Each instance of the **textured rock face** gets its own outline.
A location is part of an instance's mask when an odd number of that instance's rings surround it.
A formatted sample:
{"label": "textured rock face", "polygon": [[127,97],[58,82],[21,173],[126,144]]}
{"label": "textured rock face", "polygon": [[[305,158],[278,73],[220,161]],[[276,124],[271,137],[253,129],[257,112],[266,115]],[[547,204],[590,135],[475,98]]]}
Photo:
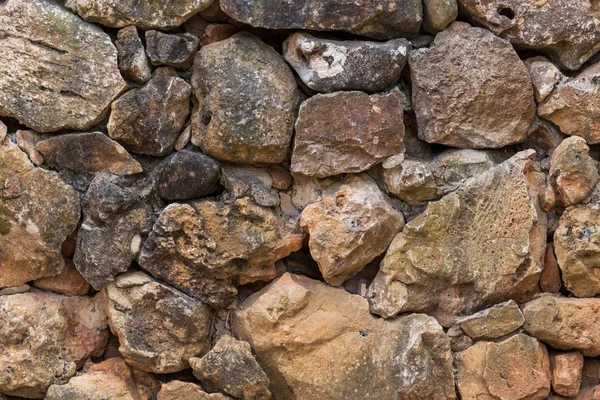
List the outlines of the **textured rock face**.
{"label": "textured rock face", "polygon": [[152,0],[66,0],[65,5],[87,21],[100,23],[106,26],[118,28],[133,25],[143,29],[165,29],[174,28],[182,24],[199,11],[208,8],[214,0],[168,0],[159,2]]}
{"label": "textured rock face", "polygon": [[295,1],[288,3],[270,0],[263,0],[248,2],[241,0],[221,0],[220,4],[223,10],[234,19],[252,26],[273,29],[304,29],[320,31],[340,30],[378,39],[387,39],[399,37],[414,37],[418,34],[422,19],[422,5],[420,1],[414,0],[361,0],[350,3],[346,3],[335,0],[327,0],[317,3],[306,0]]}
{"label": "textured rock face", "polygon": [[543,270],[540,279],[540,286],[543,292],[554,293],[559,293],[562,287],[561,273],[556,258],[553,244],[549,243],[546,248],[546,251]]}
{"label": "textured rock face", "polygon": [[442,31],[455,20],[458,14],[458,5],[456,0],[423,0],[423,28],[430,33],[435,34]]}
{"label": "textured rock face", "polygon": [[393,238],[403,226],[404,220],[402,214],[392,208],[374,181],[366,175],[350,176],[325,190],[322,201],[308,205],[301,214],[300,227],[310,236],[309,245],[311,256],[317,262],[326,282],[334,286],[339,286],[345,281],[353,276],[372,260],[384,252]]}
{"label": "textured rock face", "polygon": [[398,79],[407,61],[411,43],[404,39],[395,39],[383,43],[362,41],[344,41],[321,39],[299,31],[284,42],[283,53],[286,60],[295,70],[303,81],[309,88],[321,92],[332,92],[342,90],[359,90],[371,92],[383,91]]}
{"label": "textured rock face", "polygon": [[151,70],[144,47],[135,26],[128,26],[118,31],[115,43],[118,53],[118,65],[121,72],[124,76],[133,80],[138,83],[146,83],[151,77]]}
{"label": "textured rock face", "polygon": [[541,56],[526,59],[524,62],[528,70],[532,80],[535,98],[537,102],[541,102],[545,100],[555,87],[556,85],[563,77],[559,69],[546,58]]}
{"label": "textured rock face", "polygon": [[157,400],[179,400],[183,399],[192,400],[227,400],[231,398],[218,393],[209,394],[203,391],[198,385],[188,382],[177,381],[175,380],[162,385],[160,390],[157,395]]}
{"label": "textured rock face", "polygon": [[258,164],[263,163],[280,163],[285,157],[291,140],[295,115],[294,109],[298,98],[298,91],[292,72],[280,55],[257,38],[247,33],[239,33],[226,40],[202,47],[195,58],[192,81],[197,103],[192,120],[192,143],[200,147],[207,154],[222,160],[240,163]]}
{"label": "textured rock face", "polygon": [[245,166],[241,166],[233,164],[225,164],[222,168],[221,184],[227,189],[226,201],[228,202],[239,198],[248,197],[255,203],[260,206],[269,207],[278,206],[280,202],[278,192],[272,188],[274,183],[272,176],[267,168],[261,168]]}
{"label": "textured rock face", "polygon": [[236,334],[253,346],[258,361],[271,379],[271,391],[281,398],[318,399],[354,398],[369,399],[455,399],[449,339],[434,319],[424,315],[409,315],[390,321],[375,318],[369,314],[367,301],[363,298],[301,276],[286,274],[241,304],[234,314],[233,325]]}
{"label": "textured rock face", "polygon": [[50,132],[62,129],[86,130],[96,124],[105,116],[111,101],[127,87],[117,68],[117,52],[108,35],[100,29],[81,20],[50,0],[9,0],[0,9],[0,35],[3,39],[0,45],[0,116],[12,117],[31,128],[41,132]]}
{"label": "textured rock face", "polygon": [[0,354],[0,391],[10,395],[31,398],[43,398],[49,385],[66,383],[90,356],[101,356],[108,337],[107,321],[98,301],[94,299],[81,297],[69,297],[35,291],[21,294],[0,296],[0,346],[3,350]]}
{"label": "textured rock face", "polygon": [[548,354],[545,346],[535,339],[524,334],[518,334],[498,343],[481,341],[456,356],[457,374],[457,386],[463,400],[493,399],[510,400],[537,400],[546,399],[550,391],[551,378]]}
{"label": "textured rock face", "polygon": [[172,204],[163,211],[145,243],[138,260],[140,265],[158,278],[166,282],[216,308],[225,308],[231,303],[237,292],[234,284],[245,284],[262,280],[269,280],[275,277],[275,262],[300,248],[302,243],[302,235],[289,232],[278,217],[269,209],[255,205],[245,197],[228,204],[210,200],[196,201],[186,204]]}
{"label": "textured rock face", "polygon": [[569,353],[561,353],[550,356],[550,360],[552,373],[552,389],[558,394],[568,397],[574,397],[578,395],[582,379],[582,371],[584,364],[584,359],[580,352],[571,352]]}
{"label": "textured rock face", "polygon": [[535,105],[530,77],[525,66],[509,43],[480,28],[475,28],[461,22],[455,22],[437,36],[430,47],[413,51],[409,59],[411,71],[412,91],[412,101],[419,129],[419,137],[428,142],[463,148],[498,148],[524,141],[535,113]]}
{"label": "textured rock face", "polygon": [[569,0],[551,0],[540,2],[525,0],[458,0],[461,8],[472,20],[490,30],[497,35],[510,41],[515,47],[523,49],[534,49],[545,53],[562,68],[576,70],[587,60],[600,49],[600,30],[598,26],[598,10],[588,2],[584,2]]}
{"label": "textured rock face", "polygon": [[106,287],[107,304],[106,309],[111,331],[119,337],[120,350],[128,364],[144,371],[163,374],[180,371],[189,367],[188,359],[204,353],[207,349],[211,326],[212,312],[208,306],[180,292],[153,280],[147,275],[141,272],[120,275],[115,282]]}
{"label": "textured rock face", "polygon": [[158,184],[158,189],[160,197],[167,200],[185,200],[203,197],[211,194],[217,190],[221,171],[219,163],[210,157],[201,153],[184,150],[173,155],[165,160],[164,169],[161,171]]}
{"label": "textured rock face", "polygon": [[273,397],[269,390],[270,380],[252,355],[251,346],[246,342],[237,340],[228,335],[224,335],[217,343],[210,352],[202,358],[190,358],[190,364],[193,368],[194,374],[203,384],[213,391],[222,391],[238,399],[251,400],[268,400]]}
{"label": "textured rock face", "polygon": [[296,131],[291,168],[292,173],[318,177],[325,177],[345,173],[361,172],[380,162],[388,156],[404,153],[404,127],[402,119],[402,107],[398,93],[395,91],[387,94],[368,95],[361,92],[341,92],[313,96],[301,105],[296,125]]}
{"label": "textured rock face", "polygon": [[56,275],[60,272],[64,264],[60,249],[62,243],[76,227],[80,216],[79,198],[73,188],[61,180],[56,173],[34,167],[23,152],[6,137],[0,144],[0,287],[19,286],[29,281],[46,276]]}
{"label": "textured rock face", "polygon": [[524,322],[524,317],[518,306],[513,300],[507,302],[498,304],[488,309],[483,310],[468,317],[462,318],[456,321],[462,330],[471,338],[475,340],[488,339],[494,339],[508,334],[520,328]]}
{"label": "textured rock face", "polygon": [[189,103],[191,88],[183,79],[179,78],[173,69],[167,67],[156,70],[152,78],[146,85],[139,89],[132,89],[115,101],[112,105],[108,126],[109,136],[117,141],[132,152],[157,156],[163,156],[172,152],[174,144],[183,128],[189,113]]}
{"label": "textured rock face", "polygon": [[165,65],[183,69],[189,68],[197,51],[199,42],[197,37],[189,33],[179,34],[168,34],[157,31],[146,31],[145,36],[148,56],[153,66]]}
{"label": "textured rock face", "polygon": [[370,311],[389,318],[400,312],[429,311],[444,325],[450,325],[456,317],[508,299],[521,300],[537,288],[545,251],[546,229],[546,215],[538,208],[537,199],[544,176],[535,171],[530,159],[534,152],[521,152],[505,162],[468,180],[459,188],[439,201],[429,204],[425,212],[408,223],[392,242],[381,264],[380,271],[369,289]]}

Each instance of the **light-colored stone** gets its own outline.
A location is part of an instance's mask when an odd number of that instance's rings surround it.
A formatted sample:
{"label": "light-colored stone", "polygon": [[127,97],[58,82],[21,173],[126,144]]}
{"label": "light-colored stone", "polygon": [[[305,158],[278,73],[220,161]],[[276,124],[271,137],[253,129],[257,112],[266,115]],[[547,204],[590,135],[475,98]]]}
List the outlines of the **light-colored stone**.
{"label": "light-colored stone", "polygon": [[458,5],[456,0],[423,0],[423,28],[434,35],[444,30],[450,24],[455,21],[458,15]]}
{"label": "light-colored stone", "polygon": [[187,146],[190,141],[191,137],[191,127],[192,126],[188,125],[179,136],[176,141],[174,145],[174,149],[177,151],[181,151],[182,150]]}
{"label": "light-colored stone", "polygon": [[524,60],[524,63],[527,68],[531,78],[533,86],[535,98],[537,102],[543,102],[554,89],[557,83],[564,78],[562,74],[558,68],[546,58],[542,56],[537,56]]}
{"label": "light-colored stone", "polygon": [[162,385],[160,390],[157,395],[157,400],[226,400],[230,399],[229,397],[218,393],[207,394],[201,387],[193,383],[180,381],[176,380],[172,380]]}
{"label": "light-colored stone", "polygon": [[8,132],[8,129],[6,125],[0,119],[0,142],[2,142],[6,136]]}
{"label": "light-colored stone", "polygon": [[33,282],[34,286],[38,288],[72,296],[82,296],[87,294],[90,288],[90,284],[85,279],[77,270],[73,262],[69,259],[65,259],[65,265],[62,271],[57,275],[38,279]]}
{"label": "light-colored stone", "polygon": [[45,160],[43,155],[38,151],[36,150],[36,146],[37,142],[44,140],[51,137],[50,135],[42,134],[32,130],[17,130],[15,137],[16,142],[20,149],[26,153],[30,160],[35,166],[39,166],[43,165]]}
{"label": "light-colored stone", "polygon": [[584,364],[584,359],[580,352],[572,352],[568,353],[551,354],[550,359],[552,374],[552,388],[557,394],[569,397],[574,397],[578,395],[582,379],[582,371]]}
{"label": "light-colored stone", "polygon": [[489,308],[476,313],[470,316],[459,319],[456,322],[465,333],[474,340],[489,339],[495,339],[513,332],[521,327],[525,321],[522,313],[517,304],[510,299],[508,302],[501,303]]}

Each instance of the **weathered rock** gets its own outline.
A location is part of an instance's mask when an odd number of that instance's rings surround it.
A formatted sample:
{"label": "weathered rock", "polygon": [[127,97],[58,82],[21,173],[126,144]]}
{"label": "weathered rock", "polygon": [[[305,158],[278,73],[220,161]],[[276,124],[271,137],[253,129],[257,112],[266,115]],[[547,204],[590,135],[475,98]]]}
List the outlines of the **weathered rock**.
{"label": "weathered rock", "polygon": [[288,170],[278,165],[273,165],[269,167],[269,172],[271,176],[272,183],[272,187],[273,187],[279,190],[287,190],[293,183],[293,178]]}
{"label": "weathered rock", "polygon": [[137,31],[136,27],[132,25],[119,30],[115,44],[118,54],[118,65],[121,72],[124,76],[138,83],[146,83],[151,77],[151,69],[144,47]]}
{"label": "weathered rock", "polygon": [[550,295],[546,295],[529,302],[522,307],[525,318],[524,330],[531,335],[557,349],[566,350],[576,349],[581,351],[584,356],[593,357],[600,355],[600,331],[596,328],[600,322],[600,299],[587,299],[567,298]]}
{"label": "weathered rock", "polygon": [[525,0],[459,0],[459,4],[464,13],[478,24],[490,30],[495,34],[511,42],[516,48],[537,50],[546,54],[562,68],[576,70],[600,49],[600,34],[598,10],[592,7],[589,3],[569,0],[551,0],[540,2]]}
{"label": "weathered rock", "polygon": [[38,279],[33,282],[34,286],[38,288],[72,296],[82,296],[88,293],[90,285],[85,279],[77,270],[73,262],[69,259],[65,259],[65,265],[62,271],[57,276],[46,277]]}
{"label": "weathered rock", "polygon": [[423,160],[406,158],[400,164],[390,169],[383,168],[382,173],[383,181],[390,193],[411,205],[430,200],[438,199],[442,194],[438,187],[429,161]]}
{"label": "weathered rock", "polygon": [[191,88],[183,79],[179,78],[173,68],[165,67],[156,70],[153,76],[147,84],[141,88],[131,90],[113,102],[110,117],[108,123],[108,132],[110,136],[132,152],[157,156],[163,156],[172,152],[174,144],[183,128],[189,113],[189,103]]}
{"label": "weathered rock", "polygon": [[192,117],[192,143],[202,149],[204,153],[225,161],[254,164],[265,163],[280,163],[286,156],[292,135],[298,91],[294,77],[290,69],[280,55],[257,38],[247,33],[239,33],[226,40],[202,47],[196,56],[194,64],[192,82],[198,104]]}
{"label": "weathered rock", "polygon": [[456,0],[423,0],[423,28],[434,35],[444,30],[450,24],[455,21],[458,15],[458,5]]}
{"label": "weathered rock", "polygon": [[142,241],[152,228],[154,217],[151,207],[133,190],[118,185],[110,174],[97,174],[90,185],[82,204],[84,217],[84,221],[79,231],[75,254],[73,260],[78,270],[95,289],[99,290],[114,280],[115,276],[126,271],[139,252]]}
{"label": "weathered rock", "polygon": [[357,273],[366,265],[386,250],[390,242],[403,226],[404,220],[401,213],[393,209],[375,182],[366,175],[349,175],[339,183],[324,190],[322,201],[308,205],[301,214],[300,225],[303,231],[309,234],[309,246],[312,258],[317,262],[326,282],[334,286],[339,286]]}
{"label": "weathered rock", "polygon": [[431,164],[431,169],[439,191],[444,195],[455,190],[463,184],[470,178],[480,174],[505,160],[500,154],[494,151],[484,151],[468,149],[451,149],[444,151],[432,159]]}
{"label": "weathered rock", "polygon": [[471,338],[475,340],[488,339],[495,339],[513,332],[521,327],[524,322],[524,317],[517,304],[510,299],[508,302],[498,304],[490,308],[478,312],[470,316],[458,319],[456,322],[465,333]]}
{"label": "weathered rock", "polygon": [[87,21],[100,23],[106,26],[120,28],[133,24],[142,29],[166,29],[175,28],[181,25],[199,11],[208,8],[214,0],[169,0],[157,2],[152,0],[66,0],[65,5]]}
{"label": "weathered rock", "polygon": [[98,300],[85,297],[70,297],[36,291],[28,293],[0,296],[0,364],[0,391],[13,396],[32,398],[43,398],[49,385],[65,383],[83,364],[85,360],[92,356],[99,357],[102,353],[108,337],[107,321]]}
{"label": "weathered rock", "polygon": [[235,312],[233,318],[233,329],[240,338],[249,342],[256,353],[256,358],[271,380],[270,390],[279,398],[317,399],[455,399],[455,394],[449,340],[434,318],[423,315],[409,315],[389,321],[373,317],[368,311],[367,301],[362,297],[305,277],[286,274],[242,303]]}
{"label": "weathered rock", "polygon": [[117,52],[108,35],[99,28],[84,22],[51,0],[10,0],[5,2],[0,9],[0,34],[3,38],[0,44],[0,116],[14,117],[23,124],[40,132],[49,132],[65,129],[84,131],[101,121],[105,116],[110,104],[126,87],[117,67]]}
{"label": "weathered rock", "polygon": [[237,340],[228,335],[223,335],[213,348],[203,358],[191,358],[189,361],[196,377],[211,391],[221,391],[241,400],[270,400],[272,396],[269,390],[270,381],[254,357],[250,345],[246,342]]}
{"label": "weathered rock", "polygon": [[306,0],[297,1],[289,3],[269,0],[261,0],[248,3],[242,0],[221,0],[220,4],[223,11],[236,20],[252,26],[273,29],[303,29],[319,31],[336,31],[340,30],[378,39],[389,39],[399,37],[413,37],[418,35],[422,19],[422,5],[420,1],[412,0],[386,0],[382,1],[362,0],[351,3],[345,3],[334,0],[327,0],[317,3]]}
{"label": "weathered rock", "polygon": [[295,140],[291,163],[292,173],[318,177],[325,177],[345,173],[354,173],[366,170],[390,156],[404,152],[403,136],[404,128],[400,98],[396,91],[386,94],[369,95],[355,91],[316,95],[302,103],[296,123]]}
{"label": "weathered rock", "polygon": [[536,116],[530,127],[526,140],[517,146],[518,150],[534,149],[536,152],[538,157],[544,158],[551,155],[555,149],[567,136],[560,132],[560,130],[552,123],[537,116]]}
{"label": "weathered rock", "polygon": [[473,345],[473,340],[467,335],[462,331],[458,325],[454,325],[448,329],[447,334],[450,340],[451,350],[454,352],[458,352],[463,351]]}
{"label": "weathered rock", "polygon": [[524,334],[518,334],[498,343],[484,341],[478,342],[464,352],[455,355],[455,362],[457,366],[457,386],[463,400],[493,399],[508,400],[538,400],[545,399],[550,393],[551,378],[548,354],[545,346],[535,339]]}
{"label": "weathered rock", "polygon": [[64,263],[60,249],[62,243],[76,227],[80,216],[79,197],[73,188],[62,181],[56,173],[34,167],[23,152],[6,137],[0,145],[0,287],[18,286],[35,279],[58,274],[62,270]]}
{"label": "weathered rock", "polygon": [[186,150],[182,150],[172,155],[164,161],[164,166],[160,174],[158,182],[158,191],[161,198],[168,200],[185,200],[203,197],[214,193],[218,187],[221,170],[219,163],[212,158],[201,153]]}
{"label": "weathered rock", "polygon": [[383,91],[398,79],[407,61],[410,44],[406,39],[396,39],[385,42],[351,41],[345,41],[322,39],[303,32],[298,32],[288,38],[283,44],[283,53],[286,60],[296,71],[301,79],[309,88],[321,92],[331,92],[343,90],[359,90],[371,92]]}
{"label": "weathered rock", "polygon": [[187,70],[191,65],[194,57],[198,49],[199,41],[197,37],[189,33],[177,34],[169,34],[152,30],[145,33],[147,53],[152,65],[157,66],[165,65]]}
{"label": "weathered rock", "polygon": [[437,202],[430,203],[424,213],[409,222],[393,240],[383,261],[379,272],[369,289],[370,311],[390,318],[400,312],[429,311],[445,326],[450,326],[455,318],[509,299],[521,301],[537,290],[546,244],[546,218],[539,208],[537,200],[544,175],[535,170],[532,161],[533,151],[519,153],[507,161],[468,180],[460,187]]}
{"label": "weathered rock", "polygon": [[278,192],[272,188],[273,184],[273,180],[269,171],[265,168],[242,166],[231,164],[224,164],[222,170],[221,183],[228,192],[225,199],[228,202],[233,201],[238,198],[249,197],[252,201],[258,205],[266,207],[273,207],[279,205],[280,202]]}
{"label": "weathered rock", "polygon": [[552,373],[552,388],[557,394],[569,397],[574,397],[578,395],[582,379],[582,371],[584,363],[584,359],[580,352],[572,352],[568,353],[561,353],[550,355],[550,361]]}
{"label": "weathered rock", "polygon": [[101,132],[78,133],[56,136],[36,143],[36,150],[42,154],[48,166],[61,170],[68,170],[82,172],[108,172],[120,175],[127,175],[143,172],[142,167],[122,146]]}
{"label": "weathered rock", "polygon": [[46,400],[145,400],[152,400],[156,398],[160,385],[151,375],[128,366],[122,358],[116,357],[91,366],[87,371],[73,378],[63,385],[53,385],[49,388]]}
{"label": "weathered rock", "polygon": [[431,143],[437,143],[460,148],[498,148],[521,142],[526,138],[529,126],[535,116],[535,104],[531,82],[527,69],[511,45],[484,29],[472,27],[465,23],[455,22],[437,36],[430,47],[413,51],[410,56],[413,107],[415,111],[421,139]]}
{"label": "weathered rock", "polygon": [[0,142],[2,142],[6,136],[8,132],[8,129],[6,125],[0,120]]}
{"label": "weathered rock", "polygon": [[558,68],[546,58],[542,56],[537,56],[524,60],[524,63],[528,70],[533,84],[534,94],[536,101],[540,102],[544,101],[547,97],[554,89],[557,83],[564,77]]}
{"label": "weathered rock", "polygon": [[180,151],[186,147],[190,141],[191,137],[191,127],[192,126],[188,125],[179,136],[176,141],[174,145],[174,149],[177,151]]}
{"label": "weathered rock", "polygon": [[548,243],[544,260],[544,266],[540,278],[540,286],[543,292],[554,293],[559,293],[562,287],[562,282],[559,267],[554,252],[554,247],[552,243]]}
{"label": "weathered rock", "polygon": [[205,29],[200,39],[200,45],[203,46],[224,40],[232,36],[238,32],[238,28],[233,25],[227,24],[209,24]]}
{"label": "weathered rock", "polygon": [[37,166],[40,166],[44,164],[45,160],[43,156],[40,152],[36,150],[36,146],[37,142],[44,140],[52,136],[49,135],[41,134],[32,130],[17,130],[15,136],[16,142],[20,149],[26,153],[33,164]]}
{"label": "weathered rock", "polygon": [[230,399],[229,397],[218,393],[209,394],[203,391],[201,387],[193,383],[174,380],[162,385],[162,386],[157,395],[157,400],[225,400]]}
{"label": "weathered rock", "polygon": [[189,367],[188,359],[203,354],[208,350],[212,320],[212,312],[209,307],[183,293],[155,281],[149,276],[140,271],[119,276],[114,283],[106,287],[107,304],[106,311],[112,332],[118,336],[120,344],[119,350],[128,364],[144,371],[162,374],[180,371]]}

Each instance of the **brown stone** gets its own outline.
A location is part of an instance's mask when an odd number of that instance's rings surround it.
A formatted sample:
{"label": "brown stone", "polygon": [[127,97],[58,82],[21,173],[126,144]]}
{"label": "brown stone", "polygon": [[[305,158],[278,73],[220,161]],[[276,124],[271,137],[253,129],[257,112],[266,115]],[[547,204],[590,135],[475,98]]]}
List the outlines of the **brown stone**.
{"label": "brown stone", "polygon": [[169,34],[153,30],[145,32],[146,51],[153,66],[159,66],[163,65],[170,66],[181,69],[187,69],[191,66],[194,57],[198,49],[199,39],[195,36],[189,33],[177,34]]}
{"label": "brown stone", "polygon": [[540,279],[540,286],[542,291],[550,293],[559,293],[562,287],[562,282],[560,274],[560,270],[554,253],[554,247],[552,243],[548,243],[544,260],[544,264]]}
{"label": "brown stone", "polygon": [[527,68],[531,78],[533,86],[535,98],[537,102],[543,102],[554,89],[556,85],[563,77],[563,76],[559,69],[546,58],[542,56],[537,56],[524,60],[524,63]]}
{"label": "brown stone", "polygon": [[118,65],[121,72],[124,76],[138,83],[146,83],[151,77],[151,68],[143,45],[137,30],[135,26],[131,25],[118,31],[117,38],[115,43],[118,53]]}
{"label": "brown stone", "polygon": [[43,155],[36,149],[37,142],[41,141],[50,137],[50,135],[40,134],[32,130],[17,130],[15,136],[16,142],[20,149],[26,153],[30,160],[35,166],[39,166],[43,165],[45,160]]}
{"label": "brown stone", "polygon": [[283,167],[276,165],[272,165],[274,166],[269,167],[269,172],[271,176],[272,182],[272,187],[279,190],[287,190],[293,183],[293,178],[289,171]]}
{"label": "brown stone", "polygon": [[551,354],[550,359],[552,374],[552,388],[557,394],[569,397],[574,397],[578,395],[582,379],[582,371],[584,363],[584,359],[580,352],[572,352],[568,353]]}
{"label": "brown stone", "polygon": [[88,293],[90,285],[85,279],[77,270],[73,262],[69,259],[65,259],[65,265],[62,271],[57,276],[46,277],[38,279],[33,282],[34,286],[38,288],[72,296],[82,296]]}
{"label": "brown stone", "polygon": [[157,400],[226,400],[230,399],[229,397],[218,393],[209,394],[203,391],[201,387],[193,383],[173,380],[162,385],[160,390],[157,395]]}
{"label": "brown stone", "polygon": [[200,39],[200,45],[203,46],[224,40],[234,35],[239,30],[234,25],[228,24],[209,24],[205,29]]}
{"label": "brown stone", "polygon": [[510,300],[507,302],[498,304],[490,308],[478,312],[470,316],[458,319],[456,322],[465,333],[471,338],[475,340],[488,339],[495,339],[513,332],[521,327],[525,321],[522,312],[514,301]]}

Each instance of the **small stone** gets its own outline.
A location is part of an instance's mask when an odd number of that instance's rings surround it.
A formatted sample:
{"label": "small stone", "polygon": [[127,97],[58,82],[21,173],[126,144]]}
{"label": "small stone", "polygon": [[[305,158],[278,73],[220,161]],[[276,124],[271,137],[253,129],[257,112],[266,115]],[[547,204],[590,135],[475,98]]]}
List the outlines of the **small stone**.
{"label": "small stone", "polygon": [[534,149],[539,157],[545,157],[550,156],[556,148],[567,136],[560,132],[560,130],[552,123],[537,116],[536,116],[530,127],[527,138],[527,139],[516,147],[520,150]]}
{"label": "small stone", "polygon": [[17,130],[15,136],[16,142],[20,149],[26,153],[31,161],[35,166],[39,166],[43,165],[45,161],[44,157],[36,148],[37,142],[44,140],[52,136],[48,135],[40,134],[32,130]]}
{"label": "small stone", "polygon": [[203,391],[201,387],[194,383],[175,380],[163,384],[157,395],[157,400],[227,400],[231,398],[218,393],[209,394]]}
{"label": "small stone", "polygon": [[393,238],[403,226],[404,219],[401,213],[393,209],[375,182],[366,175],[349,175],[339,183],[329,187],[324,191],[322,201],[308,205],[304,210],[300,218],[300,225],[303,231],[309,234],[308,244],[312,258],[317,262],[326,282],[333,286],[339,286],[357,273],[370,262],[385,251]]}
{"label": "small stone", "polygon": [[73,262],[69,259],[65,259],[65,265],[62,271],[57,276],[46,277],[38,279],[33,282],[34,286],[40,289],[47,290],[54,292],[72,296],[83,296],[87,294],[90,288],[90,284],[85,279],[77,270]]}
{"label": "small stone", "polygon": [[61,170],[68,170],[80,172],[108,172],[120,175],[126,175],[139,173],[143,171],[141,165],[119,144],[100,132],[78,133],[57,136],[37,142],[36,150],[42,154],[48,166]]}
{"label": "small stone", "polygon": [[201,358],[191,358],[189,362],[194,372],[194,376],[202,382],[211,391],[220,391],[242,400],[270,400],[272,396],[269,390],[270,381],[254,357],[250,345],[246,342],[237,340],[229,335],[223,335],[209,353]]}
{"label": "small stone", "polygon": [[198,16],[204,20],[213,23],[224,22],[230,19],[230,18],[221,8],[219,0],[215,0],[210,6],[203,10],[198,13]]}
{"label": "small stone", "polygon": [[239,29],[233,25],[227,24],[209,24],[205,29],[200,39],[200,45],[203,46],[224,40],[234,35]]}
{"label": "small stone", "polygon": [[163,164],[163,168],[159,175],[158,186],[158,190],[160,197],[166,200],[187,200],[207,196],[215,192],[218,188],[221,171],[220,164],[212,158],[201,153],[187,150],[183,150],[174,154],[166,159]]}
{"label": "small stone", "polygon": [[458,5],[456,0],[423,0],[423,28],[428,32],[434,35],[444,30],[449,25],[456,20],[458,13]]}
{"label": "small stone", "polygon": [[571,352],[569,353],[560,353],[551,355],[550,359],[552,374],[552,388],[557,394],[569,397],[574,397],[578,395],[582,379],[582,371],[584,363],[584,359],[580,352]]}
{"label": "small stone", "polygon": [[473,345],[473,340],[463,332],[458,325],[454,325],[448,329],[447,334],[450,340],[451,350],[454,352],[460,352],[465,350]]}
{"label": "small stone", "polygon": [[292,72],[280,55],[257,38],[247,33],[238,33],[228,39],[202,47],[198,53],[194,62],[192,83],[198,104],[192,116],[192,143],[201,148],[204,153],[221,160],[245,164],[279,163],[286,158],[292,136],[296,105],[298,98],[298,89]]}
{"label": "small stone", "polygon": [[410,56],[413,106],[419,129],[419,138],[427,142],[462,148],[498,148],[521,142],[526,138],[529,127],[535,115],[535,104],[531,82],[527,69],[511,45],[506,41],[481,28],[476,28],[462,22],[455,22],[437,36],[430,47],[413,51]]}
{"label": "small stone", "polygon": [[295,70],[305,85],[314,90],[321,92],[332,92],[344,90],[359,90],[371,92],[383,91],[398,79],[407,61],[410,44],[406,39],[396,39],[385,42],[351,41],[345,41],[322,39],[303,32],[298,32],[288,38],[283,44],[283,53],[286,60]]}
{"label": "small stone", "polygon": [[552,243],[548,243],[546,249],[546,253],[544,261],[544,266],[541,274],[540,281],[540,286],[544,292],[553,293],[560,293],[562,286],[562,282],[559,268],[554,252],[554,247]]}
{"label": "small stone", "polygon": [[158,156],[163,156],[172,152],[174,144],[183,128],[189,113],[189,103],[191,88],[183,79],[179,78],[174,70],[168,67],[156,69],[153,76],[147,84],[141,88],[131,90],[122,96],[113,103],[108,125],[109,136],[121,144],[131,152]]}
{"label": "small stone", "polygon": [[0,296],[24,293],[28,292],[31,288],[29,285],[25,284],[24,285],[13,287],[9,287],[2,289],[0,289]]}
{"label": "small stone", "polygon": [[404,130],[402,106],[397,91],[385,94],[368,95],[360,91],[316,95],[302,103],[296,123],[295,140],[291,163],[291,173],[322,178],[344,173],[355,173],[367,170],[390,156],[404,152],[403,136]]}
{"label": "small stone", "polygon": [[430,200],[438,199],[442,194],[438,187],[429,162],[423,160],[406,158],[397,166],[388,169],[384,168],[382,172],[383,181],[390,193],[411,205],[413,205]]}
{"label": "small stone", "polygon": [[152,30],[145,33],[145,37],[147,50],[146,51],[152,65],[157,66],[167,65],[180,69],[187,69],[191,66],[194,57],[198,49],[199,41],[197,37],[189,33],[177,34],[169,34]]}
{"label": "small stone", "polygon": [[474,340],[485,340],[498,338],[513,332],[521,327],[525,321],[522,312],[514,301],[510,300],[507,302],[501,303],[487,309],[478,312],[470,316],[458,319],[456,322],[467,335]]}
{"label": "small stone", "polygon": [[464,184],[468,179],[478,175],[499,164],[506,159],[495,151],[486,151],[467,149],[451,149],[444,151],[432,159],[431,164],[431,169],[439,191],[444,195],[454,191]]}
{"label": "small stone", "polygon": [[151,77],[151,68],[143,45],[135,26],[131,25],[119,30],[115,44],[118,54],[118,65],[121,72],[124,76],[138,83],[146,83]]}
{"label": "small stone", "polygon": [[536,57],[525,59],[524,63],[528,70],[533,84],[535,98],[538,103],[544,101],[554,89],[556,85],[563,77],[563,76],[559,69],[546,58],[542,56],[536,56]]}
{"label": "small stone", "polygon": [[287,190],[293,183],[293,178],[288,170],[278,165],[273,165],[269,167],[269,172],[271,176],[272,180],[272,185],[275,189],[282,190]]}
{"label": "small stone", "polygon": [[1,121],[0,122],[0,142],[2,142],[6,136],[8,132],[8,129],[6,125]]}
{"label": "small stone", "polygon": [[183,131],[177,139],[174,145],[175,152],[176,151],[180,151],[184,149],[190,141],[191,137],[191,127],[189,124]]}
{"label": "small stone", "polygon": [[269,171],[265,168],[249,167],[232,164],[224,164],[222,170],[221,183],[228,192],[226,201],[233,201],[238,198],[249,197],[252,201],[258,205],[266,207],[273,207],[279,205],[279,197],[278,192],[272,189],[273,180]]}
{"label": "small stone", "polygon": [[212,320],[212,311],[208,306],[176,290],[155,281],[149,276],[140,271],[119,276],[114,283],[106,287],[107,304],[106,311],[112,332],[118,336],[120,344],[119,350],[129,365],[144,371],[161,374],[177,372],[189,367],[188,359],[205,353],[208,349]]}

